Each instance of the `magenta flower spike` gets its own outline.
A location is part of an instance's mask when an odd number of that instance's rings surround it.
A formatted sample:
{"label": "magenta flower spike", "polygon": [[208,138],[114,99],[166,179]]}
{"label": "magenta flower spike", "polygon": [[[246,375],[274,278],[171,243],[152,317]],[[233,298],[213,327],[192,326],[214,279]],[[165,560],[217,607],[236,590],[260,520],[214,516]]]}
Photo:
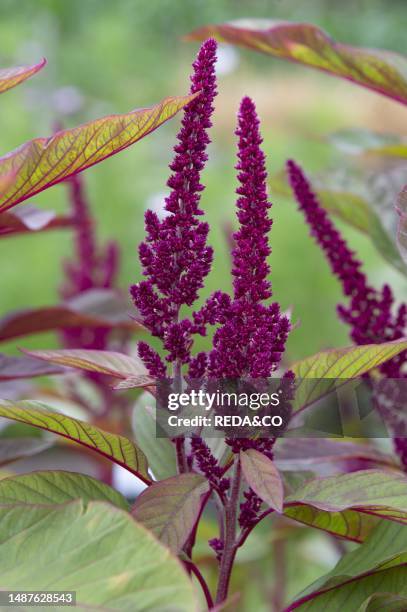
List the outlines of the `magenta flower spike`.
{"label": "magenta flower spike", "polygon": [[[267,378],[279,365],[290,327],[288,319],[282,315],[278,303],[267,305],[262,303],[272,296],[271,286],[267,278],[271,270],[266,260],[271,251],[268,241],[268,234],[273,224],[268,214],[271,206],[267,196],[265,156],[260,147],[262,140],[259,130],[259,122],[254,103],[249,97],[244,97],[241,103],[236,134],[238,138],[238,185],[237,215],[240,227],[233,237],[236,245],[232,253],[233,260],[234,292],[233,299],[223,313],[225,323],[215,332],[213,348],[209,355],[209,374],[214,377],[236,377],[247,376],[257,378]],[[221,295],[215,295],[216,302],[220,301]]]}
{"label": "magenta flower spike", "polygon": [[[71,214],[75,224],[75,253],[74,259],[64,262],[65,282],[60,291],[61,297],[65,299],[71,298],[91,289],[112,289],[115,283],[119,264],[119,249],[117,243],[113,242],[108,243],[103,249],[99,249],[97,245],[94,226],[89,205],[85,193],[82,176],[78,174],[70,178],[67,182],[70,198]],[[78,328],[64,329],[61,335],[62,341],[66,348],[81,348],[103,350],[107,348],[109,334],[111,330],[103,327],[93,328]],[[88,377],[94,379],[100,379],[95,375],[88,373]]]}
{"label": "magenta flower spike", "polygon": [[103,251],[99,252],[97,247],[93,220],[87,200],[81,175],[75,175],[67,181],[69,191],[72,217],[75,223],[75,260],[65,262],[64,266],[66,281],[60,292],[62,297],[66,299],[72,297],[90,289],[99,288],[113,288],[116,277],[119,263],[119,251],[117,243],[113,242],[108,243]]}
{"label": "magenta flower spike", "polygon": [[[349,305],[338,305],[339,316],[351,328],[351,336],[356,344],[380,343],[399,339],[405,335],[407,320],[407,305],[402,303],[394,312],[394,298],[390,287],[386,283],[379,291],[371,287],[362,269],[362,265],[334,225],[319,202],[301,168],[293,161],[288,161],[287,170],[290,183],[300,209],[304,214],[312,235],[326,255],[332,271],[341,282],[344,295],[349,297]],[[388,378],[405,378],[406,374],[401,370],[407,358],[407,353],[403,352],[380,366],[381,373]],[[394,437],[395,448],[405,468],[407,469],[407,438]]]}
{"label": "magenta flower spike", "polygon": [[[213,39],[208,39],[201,47],[193,66],[194,71],[191,80],[191,93],[200,93],[184,110],[181,129],[178,135],[178,143],[175,147],[175,157],[170,166],[173,173],[167,183],[171,190],[166,200],[165,209],[169,213],[161,222],[153,211],[148,211],[145,216],[146,240],[139,246],[139,255],[145,280],[131,287],[131,295],[145,325],[153,335],[160,338],[167,353],[167,361],[177,363],[179,367],[190,360],[191,335],[194,331],[194,325],[188,320],[179,321],[180,310],[183,305],[191,306],[196,300],[211,266],[213,251],[206,243],[209,229],[208,224],[199,220],[203,213],[199,206],[201,194],[204,188],[200,181],[200,174],[207,160],[206,149],[210,141],[208,134],[216,91],[215,63],[217,45]],[[165,368],[160,358],[143,343],[139,347],[140,354],[153,376],[163,375]]]}

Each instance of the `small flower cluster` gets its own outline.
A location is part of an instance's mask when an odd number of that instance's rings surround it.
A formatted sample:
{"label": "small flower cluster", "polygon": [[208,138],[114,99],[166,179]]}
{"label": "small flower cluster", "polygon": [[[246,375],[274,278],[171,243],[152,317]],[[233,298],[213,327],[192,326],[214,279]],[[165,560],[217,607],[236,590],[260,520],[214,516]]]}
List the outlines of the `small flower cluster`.
{"label": "small flower cluster", "polygon": [[225,491],[229,490],[230,482],[229,478],[223,478],[223,471],[218,462],[205,442],[201,437],[194,435],[191,439],[192,463],[196,462],[198,468],[201,473],[206,476],[212,487],[222,495]]}
{"label": "small flower cluster", "polygon": [[242,529],[247,529],[253,526],[257,521],[260,510],[261,509],[262,501],[254,491],[250,488],[243,493],[245,500],[244,502],[240,504],[240,512],[238,520],[239,524]]}
{"label": "small flower cluster", "polygon": [[[394,298],[390,287],[386,283],[379,292],[370,286],[366,277],[362,270],[362,265],[348,246],[318,201],[307,179],[299,166],[290,160],[287,165],[288,177],[300,209],[304,214],[313,236],[324,252],[334,273],[341,282],[345,296],[349,297],[349,306],[339,305],[338,312],[341,318],[351,329],[351,336],[356,344],[378,343],[400,339],[404,336],[407,324],[407,304],[401,304],[394,314]],[[404,378],[403,365],[407,359],[407,353],[403,352],[384,363],[380,368],[381,373],[388,378]],[[395,438],[395,448],[407,470],[407,438]]]}

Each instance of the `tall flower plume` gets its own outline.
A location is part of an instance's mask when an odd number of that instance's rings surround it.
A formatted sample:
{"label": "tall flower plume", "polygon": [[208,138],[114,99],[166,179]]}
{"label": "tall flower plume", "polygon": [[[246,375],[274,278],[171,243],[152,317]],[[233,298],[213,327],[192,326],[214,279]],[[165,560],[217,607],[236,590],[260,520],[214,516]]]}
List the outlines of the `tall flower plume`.
{"label": "tall flower plume", "polygon": [[[379,291],[370,286],[366,277],[362,270],[362,265],[334,225],[319,202],[301,168],[294,161],[288,161],[287,170],[290,183],[300,209],[304,215],[314,238],[324,252],[333,272],[341,282],[344,295],[349,297],[349,305],[338,305],[339,316],[351,328],[351,336],[356,344],[378,343],[395,340],[404,337],[407,323],[407,305],[402,303],[395,311],[394,304],[394,297],[390,287],[386,283]],[[401,369],[407,358],[407,354],[404,352],[383,364],[379,369],[386,378],[402,378],[406,376]],[[395,438],[395,448],[407,470],[407,438]]]}
{"label": "tall flower plume", "polygon": [[[267,237],[273,223],[268,215],[271,205],[267,198],[265,156],[260,147],[262,140],[259,130],[259,121],[254,103],[249,97],[244,97],[241,103],[236,134],[238,138],[238,160],[237,167],[239,185],[237,189],[238,198],[237,202],[239,229],[234,235],[235,247],[232,253],[233,260],[234,292],[233,298],[223,313],[224,322],[214,334],[213,350],[209,353],[209,374],[216,378],[246,376],[256,378],[267,378],[279,365],[289,330],[289,321],[281,312],[278,303],[264,304],[272,295],[271,286],[267,278],[270,272],[267,258],[271,252]],[[214,296],[217,303],[221,300],[219,294]]]}
{"label": "tall flower plume", "polygon": [[[194,324],[187,319],[179,320],[182,305],[191,306],[196,299],[211,266],[213,254],[212,250],[206,243],[209,229],[208,224],[198,219],[203,213],[199,207],[200,195],[204,188],[200,181],[200,174],[207,160],[206,149],[210,141],[207,131],[211,126],[211,118],[216,90],[215,65],[216,59],[216,42],[210,38],[201,47],[194,63],[190,92],[199,94],[185,107],[181,130],[178,135],[178,143],[175,147],[175,157],[169,168],[174,171],[167,183],[171,190],[170,195],[166,198],[165,209],[169,213],[161,222],[153,211],[147,211],[145,216],[146,240],[139,246],[139,255],[144,275],[147,279],[131,287],[131,295],[145,325],[153,335],[160,338],[167,353],[167,361],[176,363],[178,367],[190,360],[191,335],[194,331]],[[146,343],[139,343],[139,352],[152,375],[161,376],[167,370],[158,356]]]}
{"label": "tall flower plume", "polygon": [[[236,134],[238,138],[238,162],[236,166],[239,185],[237,189],[237,215],[240,227],[233,237],[235,246],[232,252],[234,287],[233,298],[229,299],[219,292],[212,297],[204,308],[203,317],[221,324],[213,336],[213,347],[208,356],[208,376],[216,378],[257,378],[266,379],[277,369],[284,351],[290,325],[287,317],[281,314],[278,303],[265,304],[272,295],[271,284],[267,279],[270,271],[267,259],[271,252],[267,237],[273,224],[268,214],[271,206],[267,196],[267,177],[264,153],[261,148],[262,140],[259,129],[259,122],[254,102],[248,97],[244,97],[240,106]],[[250,487],[244,494],[245,500],[240,506],[239,524],[243,528],[248,528],[256,521],[262,501]],[[225,439],[236,455],[241,449],[253,448],[272,459],[275,438],[239,439]],[[211,544],[220,560],[222,558],[223,542],[215,539]],[[289,371],[286,376],[289,382],[294,376]],[[289,412],[289,403],[281,407]],[[195,447],[199,448],[199,441],[195,441]]]}

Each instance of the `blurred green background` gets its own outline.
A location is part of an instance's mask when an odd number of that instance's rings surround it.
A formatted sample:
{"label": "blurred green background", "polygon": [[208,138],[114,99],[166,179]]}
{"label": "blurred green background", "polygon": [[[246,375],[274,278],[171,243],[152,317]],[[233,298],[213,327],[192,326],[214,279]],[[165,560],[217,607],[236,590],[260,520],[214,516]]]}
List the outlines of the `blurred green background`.
{"label": "blurred green background", "polygon": [[[328,31],[333,37],[345,43],[403,51],[405,0],[277,0],[271,1],[254,0],[86,0],[0,0],[0,65],[31,63],[46,55],[48,67],[33,79],[1,97],[1,155],[32,137],[49,135],[57,119],[67,127],[107,114],[149,105],[166,96],[188,92],[188,75],[198,44],[182,42],[182,36],[199,25],[244,17],[259,17],[313,22]],[[386,98],[323,74],[252,52],[220,47],[219,88],[209,161],[203,180],[207,186],[202,203],[212,227],[210,238],[216,252],[215,264],[203,297],[215,288],[230,288],[229,256],[224,229],[234,223],[234,122],[239,99],[246,93],[254,97],[260,114],[270,174],[280,171],[287,157],[295,157],[310,172],[341,162],[323,138],[330,132],[345,127],[363,127],[385,131],[399,131],[406,111]],[[289,359],[305,356],[323,347],[345,345],[348,337],[334,310],[341,295],[293,202],[272,192],[274,226],[272,232],[273,254],[271,258],[274,294],[284,310],[292,306],[294,319],[302,323],[291,335],[288,350]],[[136,248],[143,235],[143,211],[149,206],[159,206],[165,194],[169,163],[179,123],[179,116],[131,148],[87,171],[84,176],[101,238],[117,238],[122,248],[122,267],[120,285],[125,288],[140,277]],[[70,254],[73,239],[67,231],[0,240],[0,254],[2,261],[0,315],[6,314],[9,310],[55,303],[61,278],[61,260]],[[404,280],[378,257],[367,239],[347,228],[346,235],[365,262],[373,283],[391,279],[399,295],[406,295]],[[67,208],[65,187],[61,184],[33,199],[34,204],[61,211]],[[46,348],[56,344],[52,334],[23,340],[16,344]],[[4,348],[15,350],[15,344]]]}

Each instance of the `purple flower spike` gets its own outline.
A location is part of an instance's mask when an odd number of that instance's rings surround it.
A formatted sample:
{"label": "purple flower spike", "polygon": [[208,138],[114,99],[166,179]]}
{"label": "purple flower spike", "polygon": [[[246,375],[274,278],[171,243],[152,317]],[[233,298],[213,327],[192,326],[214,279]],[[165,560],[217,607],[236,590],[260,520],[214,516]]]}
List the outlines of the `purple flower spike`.
{"label": "purple flower spike", "polygon": [[253,101],[246,96],[241,102],[236,133],[238,137],[238,163],[236,167],[239,181],[237,206],[240,228],[234,235],[235,247],[233,254],[234,297],[229,306],[224,309],[223,316],[224,322],[216,332],[214,338],[214,347],[209,356],[210,363],[209,368],[210,375],[214,377],[235,377],[248,376],[256,378],[267,378],[277,367],[280,362],[289,330],[289,320],[280,313],[279,305],[275,302],[267,306],[262,303],[272,295],[270,283],[266,280],[271,270],[266,260],[271,251],[268,241],[268,234],[273,223],[267,214],[272,204],[267,199],[265,157],[260,147],[262,140],[259,130],[259,122]]}
{"label": "purple flower spike", "polygon": [[[114,287],[119,265],[119,248],[115,242],[110,242],[103,248],[98,248],[91,211],[86,196],[82,176],[78,174],[70,178],[67,182],[70,198],[71,214],[75,224],[75,258],[64,263],[65,282],[60,291],[61,298],[67,299],[77,296],[91,289],[113,289]],[[107,348],[111,329],[104,327],[91,328],[73,327],[62,330],[61,336],[62,343],[67,348],[81,348],[103,350]],[[97,374],[87,373],[87,377],[93,380],[102,380]]]}
{"label": "purple flower spike", "polygon": [[[349,306],[339,305],[338,312],[341,318],[351,328],[351,336],[356,344],[379,343],[400,339],[405,336],[407,321],[407,307],[402,303],[394,314],[394,298],[390,287],[385,284],[379,292],[370,286],[365,275],[361,269],[361,263],[347,245],[314,194],[310,184],[299,166],[294,161],[288,161],[287,170],[290,183],[300,209],[304,214],[307,222],[311,228],[311,233],[324,252],[333,272],[341,282],[345,296],[349,296]],[[406,378],[402,368],[407,358],[407,353],[403,352],[380,366],[381,373],[388,378]],[[402,463],[407,471],[407,439],[395,437],[394,442],[396,451],[400,457]]]}
{"label": "purple flower spike", "polygon": [[199,208],[200,195],[204,188],[200,181],[200,174],[207,160],[206,149],[210,141],[207,131],[211,126],[211,118],[216,90],[215,65],[217,44],[213,39],[208,39],[201,47],[193,67],[191,93],[201,92],[185,109],[181,129],[178,135],[178,143],[175,147],[175,157],[170,166],[173,173],[167,183],[171,190],[166,200],[165,208],[169,214],[161,222],[155,213],[148,211],[145,217],[147,240],[139,246],[139,254],[144,274],[148,279],[131,287],[132,298],[151,334],[160,337],[168,353],[167,360],[173,362],[188,363],[191,341],[190,336],[194,332],[193,325],[187,321],[179,321],[180,308],[184,305],[191,306],[197,298],[212,264],[213,251],[206,243],[209,226],[198,219],[203,213]]}
{"label": "purple flower spike", "polygon": [[[344,294],[351,299],[348,307],[340,305],[338,311],[343,321],[350,326],[352,339],[358,344],[377,343],[399,339],[404,336],[404,331],[407,321],[405,304],[401,305],[395,316],[392,312],[394,297],[389,286],[385,284],[379,292],[370,286],[365,275],[361,270],[361,263],[350,249],[318,201],[300,167],[290,160],[287,165],[290,183],[301,210],[311,228],[311,233],[324,252],[329,262],[333,272],[341,282]],[[390,361],[382,366],[387,373]],[[398,372],[394,372],[397,378]],[[401,361],[398,356],[396,360]]]}
{"label": "purple flower spike", "polygon": [[82,176],[78,174],[70,178],[67,182],[69,190],[72,217],[75,223],[75,260],[65,262],[64,266],[66,282],[60,291],[61,296],[66,299],[77,295],[87,290],[97,288],[113,288],[119,265],[119,249],[117,243],[113,242],[108,243],[103,251],[99,251],[97,246],[94,225],[89,205],[86,196]]}

